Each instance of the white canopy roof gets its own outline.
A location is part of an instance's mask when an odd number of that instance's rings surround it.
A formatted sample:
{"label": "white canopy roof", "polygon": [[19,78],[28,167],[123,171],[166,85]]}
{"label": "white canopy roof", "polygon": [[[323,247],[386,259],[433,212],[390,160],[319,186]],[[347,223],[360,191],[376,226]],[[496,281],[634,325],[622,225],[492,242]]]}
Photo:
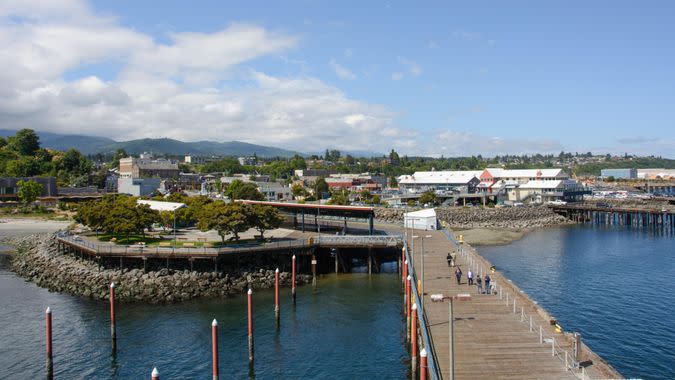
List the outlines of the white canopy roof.
{"label": "white canopy roof", "polygon": [[174,211],[181,208],[187,206],[183,203],[171,202],[159,201],[147,200],[143,200],[139,199],[136,204],[144,204],[149,205],[152,210],[160,211]]}

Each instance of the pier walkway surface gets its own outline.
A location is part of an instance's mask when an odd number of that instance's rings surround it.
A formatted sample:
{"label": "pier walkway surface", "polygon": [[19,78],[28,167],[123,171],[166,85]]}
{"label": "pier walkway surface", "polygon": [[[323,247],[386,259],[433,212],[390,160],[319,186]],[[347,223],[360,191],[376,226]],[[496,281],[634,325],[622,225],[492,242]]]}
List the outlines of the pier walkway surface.
{"label": "pier walkway surface", "polygon": [[[424,308],[432,338],[432,344],[443,379],[450,379],[449,340],[449,302],[431,302],[430,294],[442,294],[446,297],[468,292],[472,298],[467,301],[453,301],[454,326],[454,379],[537,379],[620,378],[619,374],[583,345],[581,358],[588,366],[584,370],[574,369],[573,350],[573,340],[572,335],[556,332],[547,313],[498,272],[490,274],[498,294],[479,294],[476,286],[468,286],[466,275],[470,268],[478,275],[488,272],[491,265],[479,256],[469,245],[456,245],[445,231],[427,231],[415,230],[413,261],[418,278],[422,278],[422,243],[424,251]],[[457,285],[453,268],[448,266],[446,255],[450,252],[456,252],[457,262],[463,272],[461,284]],[[413,233],[408,230],[408,247],[412,248]],[[540,325],[543,337],[540,344]],[[566,360],[570,369],[566,370]]]}

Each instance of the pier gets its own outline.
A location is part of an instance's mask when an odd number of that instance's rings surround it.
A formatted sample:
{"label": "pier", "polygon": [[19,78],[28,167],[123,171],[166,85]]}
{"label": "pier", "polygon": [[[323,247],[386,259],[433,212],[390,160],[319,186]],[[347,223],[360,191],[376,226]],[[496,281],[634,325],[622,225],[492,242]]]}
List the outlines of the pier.
{"label": "pier", "polygon": [[[430,378],[461,379],[495,378],[504,379],[534,379],[621,378],[619,374],[570,333],[556,330],[555,320],[516,286],[498,272],[490,271],[491,264],[478,255],[474,249],[469,246],[456,242],[451,234],[445,231],[426,231],[414,230],[408,232],[407,249],[413,263],[413,282],[419,281],[424,289],[423,302],[423,313],[430,338],[430,347],[426,347],[438,372]],[[475,273],[474,277],[490,274],[495,294],[479,294],[476,286],[468,286],[466,276],[469,269]],[[454,274],[455,268],[447,266],[446,256],[450,251],[456,254],[456,263],[463,271],[461,282],[457,284]],[[453,311],[453,344],[451,344],[449,320],[450,307]],[[432,302],[431,295],[438,300]]]}
{"label": "pier", "polygon": [[671,233],[675,232],[675,211],[663,209],[630,208],[626,207],[600,206],[596,204],[582,204],[555,205],[549,206],[555,212],[575,222],[588,222],[596,224],[615,225],[622,225],[647,228],[667,233]]}

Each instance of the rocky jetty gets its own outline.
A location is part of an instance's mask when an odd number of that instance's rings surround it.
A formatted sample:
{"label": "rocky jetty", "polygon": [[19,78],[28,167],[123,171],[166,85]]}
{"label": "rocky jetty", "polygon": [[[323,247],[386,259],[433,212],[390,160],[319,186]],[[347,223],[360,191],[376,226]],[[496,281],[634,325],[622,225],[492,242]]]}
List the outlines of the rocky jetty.
{"label": "rocky jetty", "polygon": [[[198,298],[211,298],[226,297],[242,293],[250,287],[254,289],[270,288],[274,286],[275,274],[273,270],[262,269],[232,273],[212,272],[179,271],[166,269],[144,273],[142,269],[109,269],[101,268],[94,262],[59,253],[57,249],[55,236],[51,234],[41,234],[5,239],[4,243],[14,245],[18,251],[11,256],[11,267],[16,273],[41,287],[57,292],[63,292],[75,295],[97,299],[108,299],[108,286],[112,281],[117,285],[116,297],[121,302],[169,303]],[[280,272],[280,282],[282,286],[290,286],[291,274],[287,272]],[[311,281],[311,276],[297,274],[297,281],[302,284]]]}
{"label": "rocky jetty", "polygon": [[[559,225],[572,223],[568,219],[553,212],[548,206],[521,206],[519,207],[503,207],[499,208],[481,207],[440,207],[435,209],[439,220],[444,221],[452,228],[457,229],[490,228],[521,229],[526,229]],[[375,213],[376,219],[386,222],[402,224],[405,209],[376,208]]]}

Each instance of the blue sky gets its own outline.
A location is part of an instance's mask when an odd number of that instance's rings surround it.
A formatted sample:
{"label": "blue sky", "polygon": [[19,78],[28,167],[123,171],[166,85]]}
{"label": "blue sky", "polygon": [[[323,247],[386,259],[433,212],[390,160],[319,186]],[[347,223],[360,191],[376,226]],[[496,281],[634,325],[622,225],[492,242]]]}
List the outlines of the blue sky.
{"label": "blue sky", "polygon": [[321,151],[326,148],[385,152],[392,148],[404,153],[447,156],[570,151],[651,154],[675,157],[675,27],[672,23],[675,2],[574,1],[562,2],[509,1],[477,2],[335,2],[313,1],[276,2],[168,1],[53,1],[49,7],[25,0],[0,2],[0,53],[10,66],[0,77],[0,121],[8,128],[29,126],[39,130],[100,135],[121,139],[144,137],[171,137],[186,140],[239,140],[306,151]]}

